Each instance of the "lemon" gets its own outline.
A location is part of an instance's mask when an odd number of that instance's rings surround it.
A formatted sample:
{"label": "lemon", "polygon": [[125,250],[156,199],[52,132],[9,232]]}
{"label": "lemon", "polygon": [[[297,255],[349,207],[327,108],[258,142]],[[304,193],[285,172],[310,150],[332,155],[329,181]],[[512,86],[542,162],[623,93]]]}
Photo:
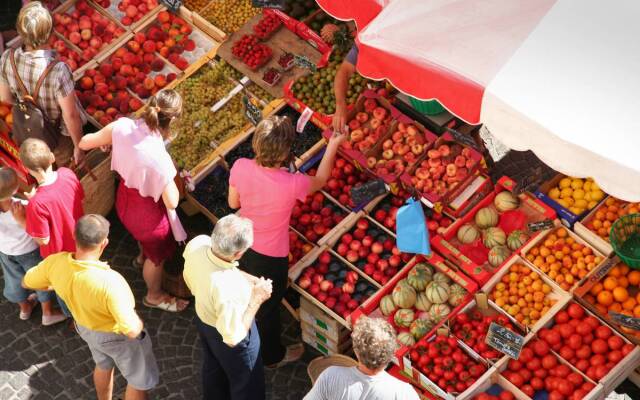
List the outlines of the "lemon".
{"label": "lemon", "polygon": [[590,201],[588,204],[588,208],[591,209],[593,209],[597,204],[597,202],[595,201]]}
{"label": "lemon", "polygon": [[589,192],[590,191],[592,186],[592,182],[588,181],[586,181],[583,186],[583,189],[587,192]]}
{"label": "lemon", "polygon": [[604,192],[598,189],[599,190],[592,190],[591,195],[591,199],[594,201],[598,202],[604,198]]}
{"label": "lemon", "polygon": [[575,202],[575,200],[571,197],[567,197],[565,200],[569,206],[573,206]]}
{"label": "lemon", "polygon": [[583,211],[584,213],[584,209],[577,207],[570,207],[569,210],[574,214],[578,215],[582,214]]}
{"label": "lemon", "polygon": [[585,195],[585,191],[582,189],[579,188],[574,190],[572,196],[575,200],[579,200],[583,199]]}
{"label": "lemon", "polygon": [[562,207],[567,208],[569,207],[569,205],[567,201],[565,200],[567,199],[559,199],[558,201],[557,199],[558,205],[559,203]]}
{"label": "lemon", "polygon": [[588,207],[588,203],[587,200],[583,199],[576,199],[576,200],[574,203],[574,207],[582,208],[585,209]]}
{"label": "lemon", "polygon": [[566,187],[561,190],[560,195],[561,198],[568,198],[572,196],[573,192],[573,191],[570,187]]}
{"label": "lemon", "polygon": [[591,194],[591,192],[585,192],[584,199],[585,200],[588,202],[592,201]]}
{"label": "lemon", "polygon": [[583,187],[583,183],[582,179],[577,178],[573,178],[571,182],[571,186],[575,191],[575,189],[579,189]]}
{"label": "lemon", "polygon": [[557,200],[560,196],[560,190],[557,188],[552,188],[549,192],[548,194],[551,199]]}
{"label": "lemon", "polygon": [[593,180],[591,187],[591,191],[601,190],[598,184],[594,181]]}
{"label": "lemon", "polygon": [[562,188],[567,188],[571,186],[571,178],[562,178],[559,182],[559,188],[564,189]]}

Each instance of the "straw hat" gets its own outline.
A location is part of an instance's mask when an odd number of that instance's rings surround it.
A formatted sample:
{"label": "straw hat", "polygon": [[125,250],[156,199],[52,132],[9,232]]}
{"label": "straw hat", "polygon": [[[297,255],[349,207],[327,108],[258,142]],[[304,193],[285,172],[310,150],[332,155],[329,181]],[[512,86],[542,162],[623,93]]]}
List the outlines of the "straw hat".
{"label": "straw hat", "polygon": [[316,358],[309,363],[307,370],[309,376],[311,380],[312,384],[314,384],[320,374],[326,369],[331,366],[339,366],[350,367],[355,366],[359,363],[352,358],[344,355],[337,354],[330,356],[321,356]]}

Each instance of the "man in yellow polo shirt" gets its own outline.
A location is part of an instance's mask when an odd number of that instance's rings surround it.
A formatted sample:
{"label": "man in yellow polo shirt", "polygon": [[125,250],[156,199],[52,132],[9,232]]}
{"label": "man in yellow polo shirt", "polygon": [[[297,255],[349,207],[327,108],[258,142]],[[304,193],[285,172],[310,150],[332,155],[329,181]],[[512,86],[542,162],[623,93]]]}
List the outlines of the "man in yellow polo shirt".
{"label": "man in yellow polo shirt", "polygon": [[159,380],[159,372],[152,350],[150,339],[144,330],[142,322],[135,311],[135,301],[132,292],[125,279],[117,272],[111,269],[107,263],[99,261],[108,242],[109,222],[100,215],[91,214],[82,217],[75,226],[76,253],[63,252],[49,256],[37,266],[28,271],[23,280],[23,287],[39,290],[53,288],[67,305],[75,321],[78,334],[87,342],[95,362],[94,380],[98,400],[110,400],[112,396],[114,368],[116,365],[128,383],[124,400],[142,400],[147,398],[147,391],[156,386]]}

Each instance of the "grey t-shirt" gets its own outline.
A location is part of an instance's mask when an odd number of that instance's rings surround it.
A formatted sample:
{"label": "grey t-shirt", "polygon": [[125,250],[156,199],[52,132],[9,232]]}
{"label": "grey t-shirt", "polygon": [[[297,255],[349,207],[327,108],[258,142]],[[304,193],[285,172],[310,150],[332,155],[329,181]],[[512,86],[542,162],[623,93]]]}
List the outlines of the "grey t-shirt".
{"label": "grey t-shirt", "polygon": [[312,389],[304,398],[304,400],[419,400],[418,395],[411,385],[394,378],[385,371],[372,376],[367,375],[358,370],[357,367],[339,367],[335,366],[328,368],[321,373]]}

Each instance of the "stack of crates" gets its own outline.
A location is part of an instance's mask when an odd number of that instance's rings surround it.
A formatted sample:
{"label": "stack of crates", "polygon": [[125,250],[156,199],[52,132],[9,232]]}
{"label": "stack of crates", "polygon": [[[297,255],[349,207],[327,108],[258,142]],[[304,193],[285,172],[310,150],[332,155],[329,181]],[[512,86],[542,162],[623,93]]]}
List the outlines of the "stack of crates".
{"label": "stack of crates", "polygon": [[305,298],[301,296],[300,301],[299,315],[301,324],[302,338],[304,342],[325,355],[343,354],[348,355],[352,353],[352,344],[350,335],[351,331]]}

